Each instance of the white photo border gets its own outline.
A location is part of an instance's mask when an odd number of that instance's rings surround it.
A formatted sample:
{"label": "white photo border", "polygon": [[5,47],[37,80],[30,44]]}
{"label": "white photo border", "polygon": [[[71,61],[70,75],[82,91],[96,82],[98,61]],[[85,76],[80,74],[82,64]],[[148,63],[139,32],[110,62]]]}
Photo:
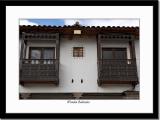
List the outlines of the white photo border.
{"label": "white photo border", "polygon": [[[7,6],[6,9],[6,113],[153,113],[153,54],[153,6],[82,6],[65,6]],[[78,14],[78,18],[127,18],[139,18],[141,22],[140,27],[140,71],[140,76],[142,76],[140,79],[140,100],[118,100],[114,101],[112,100],[92,100],[90,104],[66,104],[66,100],[19,100],[19,86],[18,82],[19,78],[18,66],[19,66],[18,60],[18,56],[19,50],[18,52],[19,38],[19,18],[63,18],[76,18]],[[113,11],[111,12],[107,12],[107,14],[101,14],[97,11]],[[56,11],[60,11],[53,14],[47,11]],[[74,12],[76,8],[76,14]],[[64,14],[64,10],[66,14]]]}

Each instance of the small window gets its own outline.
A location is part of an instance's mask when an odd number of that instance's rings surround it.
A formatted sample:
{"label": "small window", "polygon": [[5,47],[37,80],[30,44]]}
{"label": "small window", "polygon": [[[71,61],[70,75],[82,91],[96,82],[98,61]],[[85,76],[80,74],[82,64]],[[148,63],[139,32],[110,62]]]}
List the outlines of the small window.
{"label": "small window", "polygon": [[73,57],[83,57],[83,47],[73,47]]}

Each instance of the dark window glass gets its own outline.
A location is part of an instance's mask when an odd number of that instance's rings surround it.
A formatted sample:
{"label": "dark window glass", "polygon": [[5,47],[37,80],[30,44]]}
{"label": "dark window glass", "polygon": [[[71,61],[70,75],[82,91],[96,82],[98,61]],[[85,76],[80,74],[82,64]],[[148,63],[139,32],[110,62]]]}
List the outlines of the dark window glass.
{"label": "dark window glass", "polygon": [[55,54],[54,49],[50,48],[46,48],[46,50],[44,47],[43,54],[43,59],[53,59],[55,55],[53,54]]}
{"label": "dark window glass", "polygon": [[44,48],[40,47],[34,47],[36,48],[31,47],[30,50],[30,59],[54,59],[55,57],[55,49],[53,48],[48,48],[46,47],[47,48],[42,47]]}
{"label": "dark window glass", "polygon": [[123,50],[115,50],[115,59],[127,59],[126,51],[122,49]]}
{"label": "dark window glass", "polygon": [[126,48],[102,48],[102,58],[105,59],[127,59],[127,52]]}
{"label": "dark window glass", "polygon": [[83,57],[83,47],[73,47],[73,57]]}
{"label": "dark window glass", "polygon": [[103,53],[103,59],[113,59],[113,52],[110,50],[104,50]]}
{"label": "dark window glass", "polygon": [[41,50],[37,49],[32,49],[31,52],[31,57],[29,58],[34,59],[40,59],[41,57]]}

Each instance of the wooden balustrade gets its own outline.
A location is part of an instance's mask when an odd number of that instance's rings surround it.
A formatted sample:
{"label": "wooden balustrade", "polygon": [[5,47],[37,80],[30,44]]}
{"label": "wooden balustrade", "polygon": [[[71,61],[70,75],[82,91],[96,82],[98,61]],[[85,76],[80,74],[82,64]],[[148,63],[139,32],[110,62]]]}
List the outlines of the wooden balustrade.
{"label": "wooden balustrade", "polygon": [[117,59],[119,60],[115,59],[114,60],[112,59],[100,59],[98,62],[98,81],[99,85],[104,84],[134,84],[134,85],[138,83],[137,68],[136,64],[136,60],[130,59]]}
{"label": "wooden balustrade", "polygon": [[51,83],[58,84],[59,82],[59,61],[56,59],[24,59],[23,58],[21,67],[20,72],[20,83],[24,84],[25,83]]}

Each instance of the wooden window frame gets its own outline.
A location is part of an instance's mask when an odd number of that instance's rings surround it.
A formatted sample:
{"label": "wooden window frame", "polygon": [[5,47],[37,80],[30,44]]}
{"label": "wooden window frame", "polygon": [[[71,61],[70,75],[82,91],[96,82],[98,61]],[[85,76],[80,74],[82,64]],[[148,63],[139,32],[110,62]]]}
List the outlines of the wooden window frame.
{"label": "wooden window frame", "polygon": [[123,51],[126,51],[126,60],[127,58],[127,48],[116,48],[112,47],[112,48],[103,47],[102,50],[102,59],[104,59],[103,53],[104,49],[108,50],[107,49],[112,51],[112,53],[113,57],[112,55],[113,59],[116,59],[115,53],[115,49],[121,49],[119,50],[126,49]]}
{"label": "wooden window frame", "polygon": [[40,59],[43,59],[44,49],[53,49],[54,50],[53,55],[53,59],[55,59],[56,58],[55,51],[56,50],[55,47],[30,47],[29,50],[29,59],[31,59],[31,51],[35,49],[36,50],[40,50],[41,51],[41,55]]}
{"label": "wooden window frame", "polygon": [[[83,57],[84,47],[73,47],[73,57]],[[77,55],[75,53],[77,53]],[[81,49],[83,49],[81,50]],[[79,49],[79,50],[78,49]],[[77,51],[78,50],[78,51]]]}

